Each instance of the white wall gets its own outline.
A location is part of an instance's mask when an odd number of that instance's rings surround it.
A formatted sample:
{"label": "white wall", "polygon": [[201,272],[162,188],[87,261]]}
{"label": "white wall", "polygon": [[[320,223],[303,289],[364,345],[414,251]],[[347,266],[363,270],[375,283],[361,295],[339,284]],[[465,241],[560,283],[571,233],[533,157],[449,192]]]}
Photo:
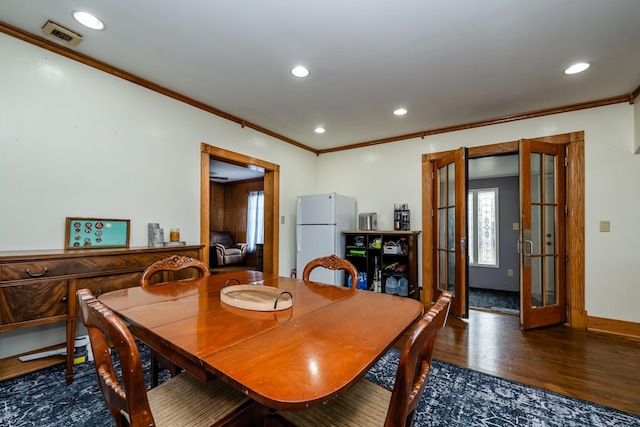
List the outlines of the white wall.
{"label": "white wall", "polygon": [[[0,250],[59,249],[64,247],[65,218],[69,216],[131,219],[130,246],[147,246],[147,223],[158,222],[165,228],[180,227],[182,239],[189,244],[200,244],[200,146],[202,142],[280,165],[280,214],[285,217],[285,224],[280,226],[280,270],[286,275],[295,265],[295,215],[297,195],[316,192],[316,155],[89,67],[0,33],[0,51],[3,57],[0,76]],[[0,334],[0,357],[64,341],[64,331],[59,327],[38,336],[32,328]]]}
{"label": "white wall", "polygon": [[[634,154],[634,106],[627,103],[467,130],[404,141],[321,155],[318,161],[318,191],[334,191],[358,197],[358,212],[372,211],[378,213],[378,229],[392,229],[393,203],[407,202],[411,210],[411,230],[421,230],[421,155],[454,149],[463,146],[470,147],[585,130],[585,189],[586,293],[586,308],[590,316],[640,322],[640,310],[636,307],[640,297],[640,287],[637,279],[640,275],[640,258],[636,250],[636,242],[640,241],[640,227],[637,222],[640,206],[637,185],[640,180],[640,156]],[[611,220],[611,233],[599,233],[599,220]]]}

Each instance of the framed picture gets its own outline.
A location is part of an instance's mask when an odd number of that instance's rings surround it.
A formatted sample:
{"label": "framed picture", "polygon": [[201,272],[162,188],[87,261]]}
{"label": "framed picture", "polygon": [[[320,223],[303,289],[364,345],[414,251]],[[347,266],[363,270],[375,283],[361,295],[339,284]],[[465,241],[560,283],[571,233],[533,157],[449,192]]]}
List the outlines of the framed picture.
{"label": "framed picture", "polygon": [[125,219],[66,217],[65,248],[70,249],[109,248],[122,247],[129,247],[130,224],[130,220]]}

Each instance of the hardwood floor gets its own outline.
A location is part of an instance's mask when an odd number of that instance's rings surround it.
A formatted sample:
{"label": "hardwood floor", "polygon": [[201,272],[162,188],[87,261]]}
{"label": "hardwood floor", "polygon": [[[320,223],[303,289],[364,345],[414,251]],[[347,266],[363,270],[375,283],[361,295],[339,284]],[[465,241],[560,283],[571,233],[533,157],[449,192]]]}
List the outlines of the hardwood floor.
{"label": "hardwood floor", "polygon": [[446,362],[503,378],[585,400],[624,411],[640,415],[640,341],[609,334],[576,329],[565,326],[556,326],[527,331],[520,331],[518,316],[475,310],[471,310],[470,318],[465,321],[450,316],[445,327],[438,335],[434,358]]}

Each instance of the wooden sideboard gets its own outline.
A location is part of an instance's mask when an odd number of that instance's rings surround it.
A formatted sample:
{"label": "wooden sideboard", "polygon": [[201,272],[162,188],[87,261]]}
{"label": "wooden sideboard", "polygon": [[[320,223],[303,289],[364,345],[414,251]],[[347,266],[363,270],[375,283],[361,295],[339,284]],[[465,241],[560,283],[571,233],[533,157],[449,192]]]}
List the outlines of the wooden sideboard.
{"label": "wooden sideboard", "polygon": [[[0,332],[66,321],[66,381],[69,385],[73,379],[73,355],[78,313],[76,298],[76,289],[88,288],[96,295],[113,290],[137,286],[142,272],[152,263],[175,254],[192,257],[202,260],[203,245],[191,246],[154,247],[34,251],[0,251]],[[0,381],[61,362],[59,356],[48,361],[20,362],[17,356],[0,360]]]}

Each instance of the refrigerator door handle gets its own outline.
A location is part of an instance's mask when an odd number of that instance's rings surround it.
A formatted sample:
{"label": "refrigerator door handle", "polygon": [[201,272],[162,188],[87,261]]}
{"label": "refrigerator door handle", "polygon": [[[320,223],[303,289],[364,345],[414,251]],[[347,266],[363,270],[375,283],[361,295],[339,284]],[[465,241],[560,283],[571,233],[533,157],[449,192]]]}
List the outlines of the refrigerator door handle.
{"label": "refrigerator door handle", "polygon": [[298,223],[298,225],[296,225],[297,230],[296,231],[296,252],[300,252],[301,250],[301,227]]}

